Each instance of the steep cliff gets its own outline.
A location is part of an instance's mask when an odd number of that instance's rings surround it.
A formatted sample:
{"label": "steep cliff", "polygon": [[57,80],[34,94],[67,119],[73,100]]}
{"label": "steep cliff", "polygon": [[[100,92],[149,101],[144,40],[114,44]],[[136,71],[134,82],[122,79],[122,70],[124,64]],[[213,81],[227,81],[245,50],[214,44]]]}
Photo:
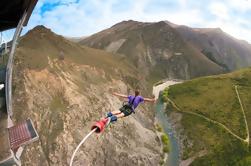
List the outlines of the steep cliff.
{"label": "steep cliff", "polygon": [[[22,38],[15,56],[13,92],[14,96],[14,121],[20,121],[29,117],[32,118],[40,136],[39,142],[35,143],[31,146],[27,147],[22,157],[24,165],[68,165],[73,151],[81,140],[89,131],[92,123],[104,116],[106,112],[116,110],[120,107],[122,102],[117,98],[111,95],[112,90],[124,93],[133,92],[132,89],[136,86],[141,86],[143,95],[147,95],[147,86],[137,80],[137,70],[129,63],[124,59],[99,50],[83,47],[75,43],[69,41],[45,28],[40,26],[32,30]],[[98,136],[92,136],[80,150],[73,165],[158,165],[161,157],[161,151],[160,142],[154,130],[153,123],[153,108],[146,104],[140,107],[138,113],[120,120],[116,123],[111,125],[104,133]]]}

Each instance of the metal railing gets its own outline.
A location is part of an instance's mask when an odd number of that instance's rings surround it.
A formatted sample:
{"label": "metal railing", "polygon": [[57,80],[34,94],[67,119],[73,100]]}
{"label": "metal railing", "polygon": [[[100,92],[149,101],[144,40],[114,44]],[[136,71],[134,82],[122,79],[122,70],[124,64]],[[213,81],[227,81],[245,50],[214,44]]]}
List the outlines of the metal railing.
{"label": "metal railing", "polygon": [[17,41],[20,36],[23,26],[25,20],[27,15],[27,12],[25,12],[19,22],[14,35],[13,37],[11,49],[8,60],[6,71],[5,94],[6,92],[6,105],[8,116],[12,117],[13,113],[12,106],[12,79],[13,61],[14,55],[17,44]]}

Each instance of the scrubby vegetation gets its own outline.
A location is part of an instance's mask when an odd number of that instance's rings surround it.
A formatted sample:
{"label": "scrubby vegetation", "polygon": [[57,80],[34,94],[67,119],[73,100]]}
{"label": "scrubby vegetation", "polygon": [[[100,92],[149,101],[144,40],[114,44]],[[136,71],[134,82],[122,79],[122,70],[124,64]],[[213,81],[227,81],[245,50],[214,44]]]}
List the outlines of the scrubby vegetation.
{"label": "scrubby vegetation", "polygon": [[169,145],[169,140],[167,135],[165,134],[164,133],[161,137],[161,139],[164,145]]}
{"label": "scrubby vegetation", "polygon": [[159,165],[162,165],[160,166],[164,165],[165,161],[164,163],[164,160],[160,160]]}
{"label": "scrubby vegetation", "polygon": [[164,153],[168,153],[170,149],[169,139],[167,134],[163,132],[163,131],[162,127],[158,124],[156,124],[155,127],[156,130],[161,133],[161,141],[163,145],[163,151]]}
{"label": "scrubby vegetation", "polygon": [[162,93],[162,95],[161,99],[163,102],[167,102],[168,100],[168,92],[169,88],[167,86],[167,89],[166,87]]}
{"label": "scrubby vegetation", "polygon": [[166,160],[165,156],[166,157],[167,157],[166,154],[169,153],[170,149],[170,145],[168,136],[167,134],[163,132],[163,128],[159,125],[161,124],[156,123],[158,124],[155,124],[155,128],[157,132],[158,131],[161,135],[160,137],[162,144],[162,149],[163,147],[162,151],[163,151],[161,159],[159,162],[159,165],[164,165]]}
{"label": "scrubby vegetation", "polygon": [[162,127],[158,124],[156,124],[155,127],[158,132],[163,132],[163,131]]}
{"label": "scrubby vegetation", "polygon": [[163,145],[163,151],[164,153],[168,153],[170,148],[168,147],[170,146],[169,143],[169,139],[167,135],[168,134],[163,134],[161,137],[161,138]]}

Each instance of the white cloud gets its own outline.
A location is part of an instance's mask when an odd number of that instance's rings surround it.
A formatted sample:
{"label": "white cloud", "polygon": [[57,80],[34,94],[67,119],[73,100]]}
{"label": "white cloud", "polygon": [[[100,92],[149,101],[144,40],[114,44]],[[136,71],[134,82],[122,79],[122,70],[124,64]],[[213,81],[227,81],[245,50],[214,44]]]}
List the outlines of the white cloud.
{"label": "white cloud", "polygon": [[222,19],[229,19],[229,15],[227,6],[224,4],[220,2],[217,2],[210,4],[209,8],[211,13],[217,17],[217,18]]}
{"label": "white cloud", "polygon": [[211,12],[211,13],[215,15],[215,18],[203,24],[206,27],[219,27],[225,32],[238,39],[244,39],[250,42],[251,44],[251,36],[248,34],[251,34],[251,28],[249,20],[251,19],[249,15],[242,14],[251,10],[251,2],[247,0],[224,0],[220,2],[214,2],[210,4],[209,8]]}
{"label": "white cloud", "polygon": [[196,9],[191,9],[193,10],[189,10],[177,11],[178,12],[168,14],[167,19],[176,24],[179,24],[191,26],[196,24],[201,23],[203,22],[203,18],[201,13],[200,11]]}
{"label": "white cloud", "polygon": [[240,20],[234,23],[230,21],[225,21],[220,19],[216,19],[216,20],[209,22],[205,23],[205,26],[208,27],[214,28],[219,27],[225,32],[234,37],[238,39],[245,40],[249,41],[250,44],[251,39],[249,35],[250,33],[251,35],[251,29],[249,29],[245,27],[241,26],[244,23],[246,23],[246,20]]}
{"label": "white cloud", "polygon": [[186,8],[188,1],[189,0],[178,0],[179,4],[181,7],[182,8]]}
{"label": "white cloud", "polygon": [[251,10],[251,1],[249,0],[229,0],[225,2],[228,3],[231,8],[239,12],[246,12],[250,10]]}

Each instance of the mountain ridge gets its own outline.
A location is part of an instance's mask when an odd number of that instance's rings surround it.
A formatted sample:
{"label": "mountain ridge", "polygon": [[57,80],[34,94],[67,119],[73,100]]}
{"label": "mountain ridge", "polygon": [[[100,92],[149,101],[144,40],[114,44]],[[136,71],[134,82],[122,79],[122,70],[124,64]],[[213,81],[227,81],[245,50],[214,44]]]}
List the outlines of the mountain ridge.
{"label": "mountain ridge", "polygon": [[[170,77],[175,77],[183,79],[187,79],[205,75],[216,74],[224,72],[223,68],[209,59],[198,50],[184,40],[177,31],[165,22],[161,21],[156,23],[143,23],[130,20],[128,21],[124,21],[115,25],[108,29],[104,30],[89,37],[80,42],[81,44],[100,49],[121,54],[128,58],[133,63],[137,66],[139,70],[145,71],[144,75],[147,77],[150,75],[155,75],[158,77],[154,80]],[[171,62],[175,60],[175,64]],[[180,56],[176,56],[180,53]]]}
{"label": "mountain ridge", "polygon": [[226,65],[230,71],[241,68],[250,66],[251,64],[251,46],[248,42],[234,38],[234,37],[224,32],[222,29],[218,28],[191,28],[187,26],[182,26],[177,25],[175,28],[183,37],[185,40],[189,42],[200,50],[200,51],[206,55],[210,54],[209,56],[213,57],[215,61]]}

